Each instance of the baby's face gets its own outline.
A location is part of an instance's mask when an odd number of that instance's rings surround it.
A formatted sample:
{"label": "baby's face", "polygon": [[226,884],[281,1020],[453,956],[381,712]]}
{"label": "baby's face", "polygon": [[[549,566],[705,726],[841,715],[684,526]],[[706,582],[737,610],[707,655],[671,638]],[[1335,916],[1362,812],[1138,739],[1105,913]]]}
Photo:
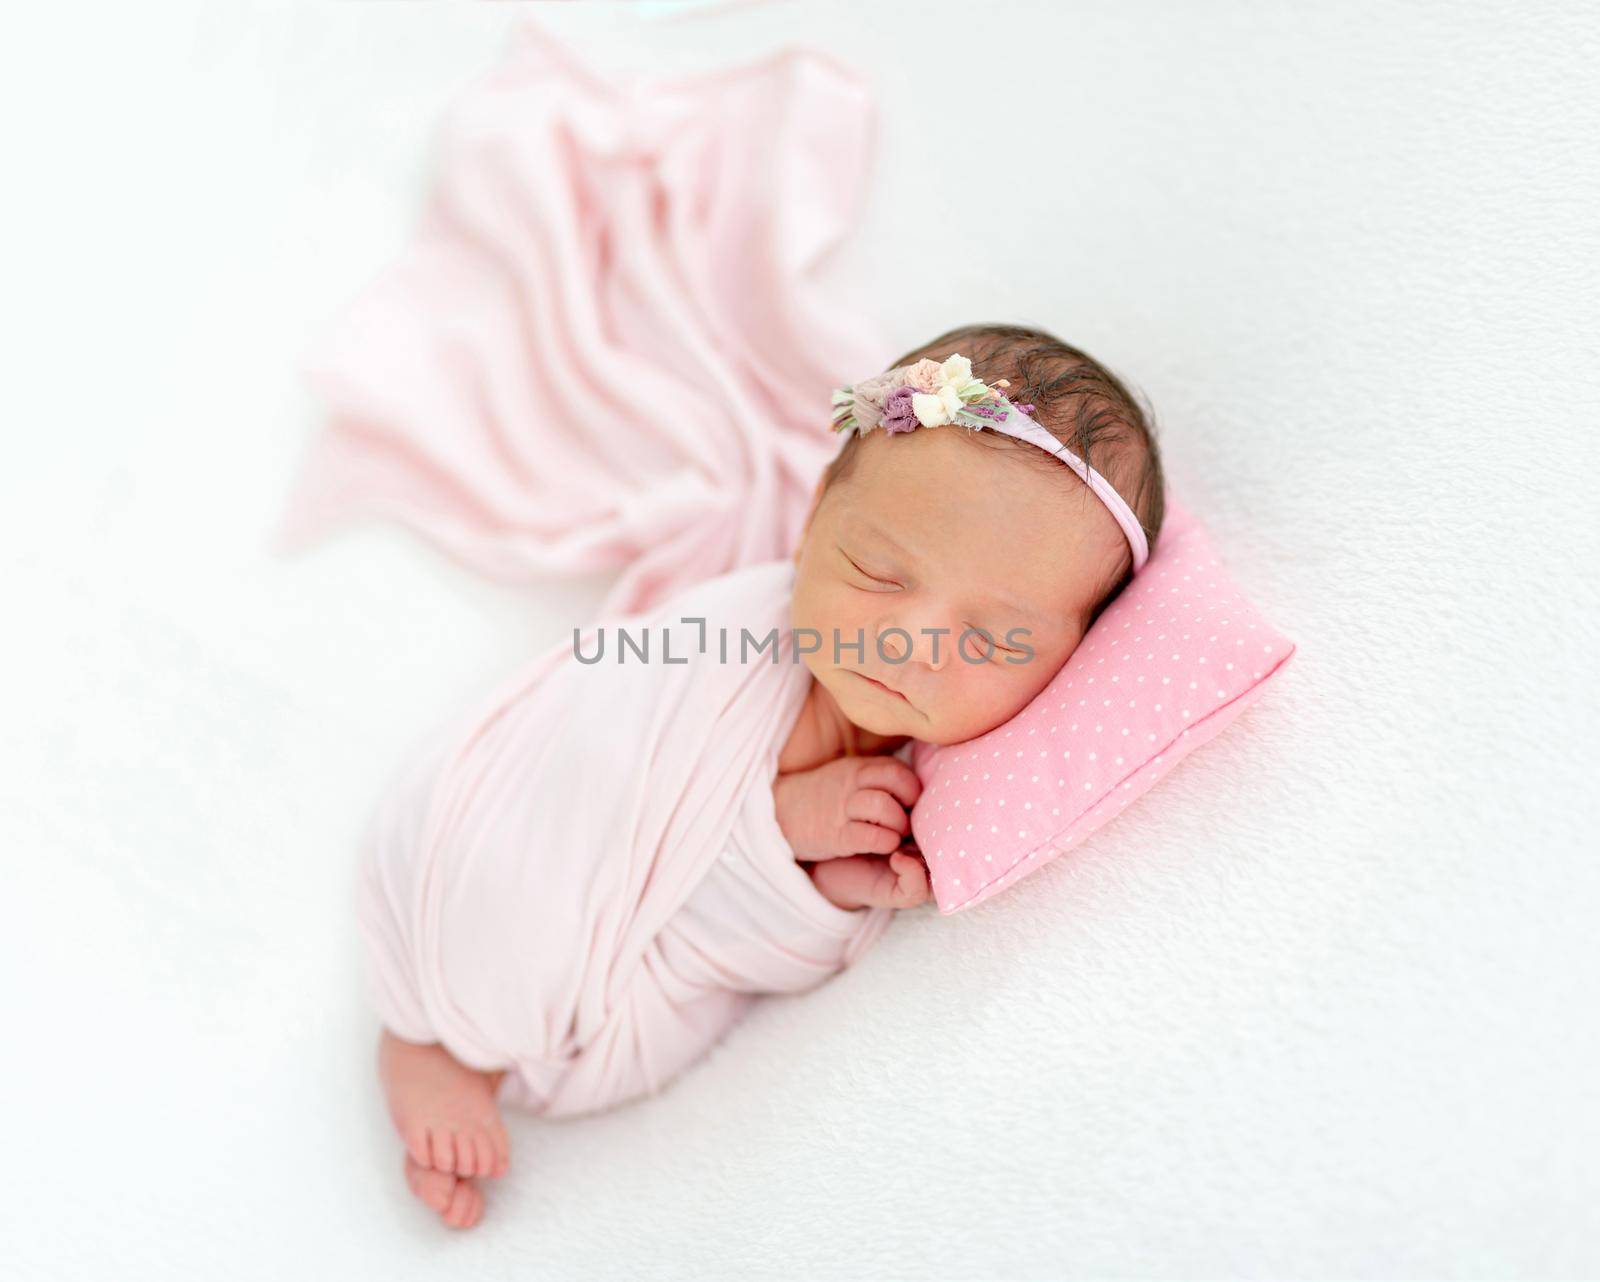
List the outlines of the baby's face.
{"label": "baby's face", "polygon": [[[877,429],[860,442],[852,473],[834,484],[813,509],[798,555],[791,625],[821,634],[820,648],[804,657],[811,671],[853,723],[870,732],[946,744],[973,738],[1011,719],[1050,681],[1082,639],[1084,623],[1127,546],[1112,515],[1082,486],[984,444],[960,440],[953,425],[892,435]],[[977,628],[994,638],[992,650]]]}

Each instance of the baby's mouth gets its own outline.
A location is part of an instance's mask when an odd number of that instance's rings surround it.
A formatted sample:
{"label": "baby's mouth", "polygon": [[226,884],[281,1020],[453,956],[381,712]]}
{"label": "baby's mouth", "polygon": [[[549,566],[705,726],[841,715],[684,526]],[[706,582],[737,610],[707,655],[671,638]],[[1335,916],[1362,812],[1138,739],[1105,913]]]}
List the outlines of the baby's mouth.
{"label": "baby's mouth", "polygon": [[854,670],[844,669],[895,699],[909,705],[910,701],[905,695],[882,682]]}

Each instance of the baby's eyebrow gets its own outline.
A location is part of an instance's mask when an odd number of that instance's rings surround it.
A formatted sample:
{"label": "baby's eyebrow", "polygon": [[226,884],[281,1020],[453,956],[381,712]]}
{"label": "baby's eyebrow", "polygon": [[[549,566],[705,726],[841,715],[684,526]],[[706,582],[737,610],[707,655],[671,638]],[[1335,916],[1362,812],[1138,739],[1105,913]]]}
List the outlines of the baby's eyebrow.
{"label": "baby's eyebrow", "polygon": [[[1012,612],[1035,624],[1043,623],[1043,617],[1031,609],[1007,597],[992,593],[988,598],[992,604]],[[916,556],[883,527],[873,522],[865,521],[861,524],[863,530],[881,539],[910,560],[915,561]]]}
{"label": "baby's eyebrow", "polygon": [[1013,600],[997,595],[991,595],[989,599],[995,605],[1010,611],[1032,623],[1037,624],[1042,623],[1042,617],[1029,608]]}
{"label": "baby's eyebrow", "polygon": [[865,531],[879,538],[890,545],[913,562],[919,558],[896,539],[883,527],[873,522],[863,520],[861,528]]}

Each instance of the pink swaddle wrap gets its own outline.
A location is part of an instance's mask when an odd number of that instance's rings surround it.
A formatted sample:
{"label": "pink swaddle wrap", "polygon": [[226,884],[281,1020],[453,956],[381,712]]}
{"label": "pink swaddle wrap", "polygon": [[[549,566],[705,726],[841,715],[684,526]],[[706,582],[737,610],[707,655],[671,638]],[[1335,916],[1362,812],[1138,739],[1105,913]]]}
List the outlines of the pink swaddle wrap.
{"label": "pink swaddle wrap", "polygon": [[[709,1049],[745,1011],[756,993],[804,991],[851,963],[886,927],[893,909],[842,910],[823,898],[794,857],[777,825],[771,788],[780,751],[798,718],[810,680],[788,630],[793,563],[778,560],[745,568],[692,587],[649,614],[623,622],[631,637],[648,639],[650,662],[617,661],[616,622],[606,625],[608,645],[600,662],[580,664],[568,642],[539,657],[447,732],[419,744],[380,803],[362,853],[359,911],[378,1011],[385,1025],[407,1040],[442,1043],[458,1060],[481,1069],[511,1068],[501,1087],[502,1101],[550,1117],[595,1111],[656,1090]],[[741,628],[758,640],[776,629],[778,644],[739,662]],[[597,653],[592,629],[581,643],[585,658]]]}

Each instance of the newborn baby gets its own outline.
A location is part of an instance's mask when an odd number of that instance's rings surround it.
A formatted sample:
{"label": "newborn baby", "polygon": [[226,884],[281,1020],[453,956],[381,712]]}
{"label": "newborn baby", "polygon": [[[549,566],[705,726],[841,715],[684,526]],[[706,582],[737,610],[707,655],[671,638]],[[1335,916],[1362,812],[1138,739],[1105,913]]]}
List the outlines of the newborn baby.
{"label": "newborn baby", "polygon": [[[881,376],[836,396],[835,426],[850,433],[816,489],[795,558],[789,612],[793,632],[819,641],[793,651],[804,656],[804,695],[769,778],[773,815],[795,861],[830,908],[813,901],[805,916],[830,929],[859,920],[856,908],[883,913],[929,899],[928,872],[910,839],[910,813],[921,785],[898,751],[914,740],[951,745],[1005,723],[1047,685],[1129,579],[1161,529],[1163,488],[1158,452],[1147,417],[1117,379],[1085,354],[1038,330],[984,324],[949,332],[893,363],[897,386],[885,406]],[[487,1051],[452,1055],[419,1016],[387,1018],[378,1056],[389,1112],[406,1148],[405,1170],[410,1189],[454,1228],[473,1225],[484,1209],[478,1178],[506,1173],[510,1146],[499,1110],[504,1059]],[[1106,500],[1047,446],[971,426],[958,393],[976,380],[999,390],[1117,492]],[[457,972],[471,962],[510,996],[503,1009],[525,1014],[538,990],[488,925],[457,953]],[[372,909],[374,947],[391,958],[413,948],[408,930],[415,912],[399,861],[375,873],[402,919],[398,928]],[[453,900],[491,906],[517,888],[497,882],[456,887]],[[468,742],[493,746],[516,731],[510,714],[493,718]],[[488,1013],[456,1033],[464,1046],[504,1012],[490,1003]],[[453,814],[465,801],[424,801],[416,815]],[[630,1084],[584,1100],[582,1109],[643,1089]],[[497,830],[477,818],[469,835],[481,850]],[[421,951],[438,955],[441,926],[430,920]],[[405,1014],[426,1005],[396,991],[390,1009]],[[528,1054],[516,1070],[539,1079],[545,1064]],[[699,1018],[707,1030],[733,1017],[733,1006]],[[701,899],[697,911],[714,914],[732,900]],[[695,1021],[674,1007],[663,1017],[675,1028]],[[476,783],[451,795],[469,801],[484,791]],[[498,767],[483,779],[529,777]],[[539,953],[540,983],[555,965]],[[630,1029],[619,1040],[632,1046],[643,1036]],[[507,939],[526,936],[513,918]],[[444,840],[430,827],[431,850]]]}
{"label": "newborn baby", "polygon": [[[1111,513],[1063,463],[1008,435],[953,427],[947,430],[876,431],[851,435],[819,484],[796,557],[793,626],[820,634],[824,644],[804,658],[814,678],[802,715],[783,751],[775,791],[779,824],[821,893],[838,906],[914,907],[930,897],[926,867],[909,842],[909,815],[921,787],[911,768],[892,753],[911,738],[944,745],[973,738],[1011,719],[1051,680],[1132,574],[1131,545]],[[1151,433],[1122,385],[1088,358],[1034,331],[983,325],[948,333],[894,363],[894,368],[973,351],[972,373],[991,385],[1004,378],[1023,389],[1010,399],[1035,404],[1031,415],[1123,493],[1152,544],[1163,518],[1159,458]]]}

